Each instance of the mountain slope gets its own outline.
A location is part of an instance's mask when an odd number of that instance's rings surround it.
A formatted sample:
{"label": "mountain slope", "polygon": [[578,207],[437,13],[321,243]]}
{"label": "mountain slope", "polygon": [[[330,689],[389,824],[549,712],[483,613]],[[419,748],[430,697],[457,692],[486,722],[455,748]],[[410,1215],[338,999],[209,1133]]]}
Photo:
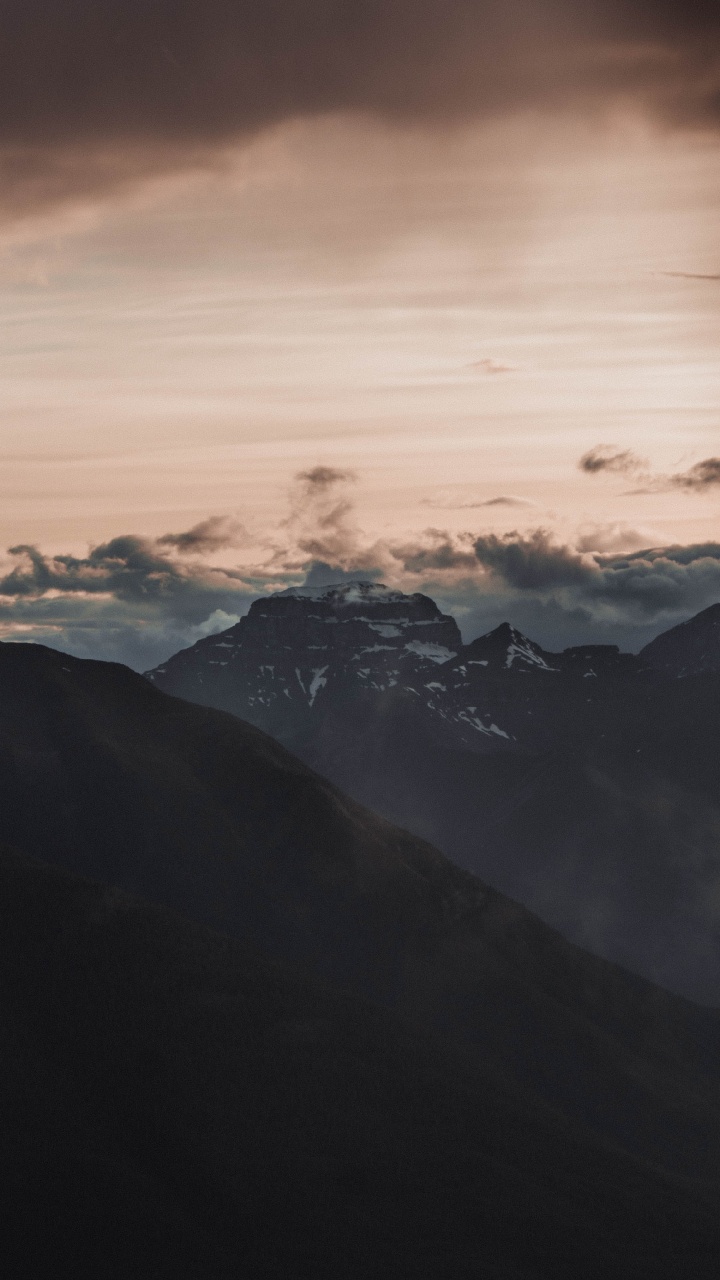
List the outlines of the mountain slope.
{"label": "mountain slope", "polygon": [[362,1001],[310,982],[170,913],[2,849],[0,853],[0,1013],[3,1033],[0,1115],[3,1137],[3,1263],[6,1274],[34,1280],[57,1275],[58,1262],[78,1280],[229,1280],[240,1275],[275,1280],[421,1276],[427,1280],[483,1276],[487,1280],[634,1280],[714,1277],[720,1245],[712,1188],[660,1175],[599,1143],[467,1056],[422,1035]]}
{"label": "mountain slope", "polygon": [[641,650],[639,658],[648,667],[671,677],[684,677],[690,675],[720,674],[720,604],[714,604],[685,622],[658,636]]}
{"label": "mountain slope", "polygon": [[720,1096],[716,1066],[720,1050],[720,1015],[686,1003],[569,945],[528,913],[452,865],[433,849],[355,805],[264,735],[233,718],[165,696],[122,666],[74,660],[37,646],[5,645],[0,647],[0,839],[72,871],[104,879],[243,938],[264,951],[393,1009],[414,1024],[471,1046],[489,1068],[630,1151],[673,1170],[714,1179],[720,1176]]}
{"label": "mountain slope", "polygon": [[[233,665],[216,678],[208,640],[176,656],[150,676],[156,687],[240,714],[273,734],[309,764],[366,805],[436,844],[453,860],[524,903],[576,942],[682,993],[710,1003],[720,1003],[720,759],[716,748],[720,700],[718,605],[658,639],[637,659],[610,646],[581,646],[552,655],[505,623],[443,661],[406,671],[395,655],[395,683],[375,672],[369,686],[326,641],[324,686],[313,700],[271,695],[271,672],[258,700],[258,654],[270,635],[289,666],[306,662],[305,633],[297,618],[315,614],[319,603],[294,595],[292,626],[281,596],[257,603],[235,632]],[[325,588],[321,605],[336,624],[322,627],[332,636],[343,634],[346,604],[337,589]],[[367,625],[374,623],[376,600],[368,596],[363,607]],[[396,618],[412,607],[408,596],[394,601]]]}

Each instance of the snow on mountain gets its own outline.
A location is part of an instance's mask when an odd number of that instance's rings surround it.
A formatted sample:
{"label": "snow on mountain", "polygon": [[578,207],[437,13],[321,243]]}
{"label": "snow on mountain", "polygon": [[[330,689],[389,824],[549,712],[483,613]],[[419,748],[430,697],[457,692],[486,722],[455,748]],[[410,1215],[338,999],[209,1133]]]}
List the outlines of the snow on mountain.
{"label": "snow on mountain", "polygon": [[315,588],[295,588],[255,601],[246,617],[223,633],[210,635],[147,674],[159,688],[192,701],[230,711],[293,744],[326,731],[318,727],[334,716],[336,727],[347,718],[348,707],[362,705],[364,719],[375,715],[379,726],[403,704],[412,716],[423,718],[440,740],[477,751],[542,748],[564,737],[574,724],[592,715],[612,683],[655,671],[678,676],[720,670],[720,604],[653,640],[638,658],[611,645],[580,645],[552,654],[506,622],[464,646],[456,622],[424,594],[406,594],[377,583],[360,580]]}
{"label": "snow on mountain", "polygon": [[424,697],[423,686],[441,666],[454,658],[463,647],[456,621],[441,613],[433,601],[421,594],[407,595],[375,583],[360,581],[316,588],[294,588],[254,602],[247,616],[224,633],[208,636],[147,675],[159,687],[192,700],[228,709],[273,732],[284,722],[301,723],[311,709],[316,716],[329,701],[353,695],[373,696],[394,690]]}
{"label": "snow on mountain", "polygon": [[465,648],[462,660],[467,664],[485,666],[492,670],[515,668],[517,670],[530,667],[543,671],[558,671],[557,655],[547,653],[538,645],[508,623],[502,623],[492,631],[478,638]]}

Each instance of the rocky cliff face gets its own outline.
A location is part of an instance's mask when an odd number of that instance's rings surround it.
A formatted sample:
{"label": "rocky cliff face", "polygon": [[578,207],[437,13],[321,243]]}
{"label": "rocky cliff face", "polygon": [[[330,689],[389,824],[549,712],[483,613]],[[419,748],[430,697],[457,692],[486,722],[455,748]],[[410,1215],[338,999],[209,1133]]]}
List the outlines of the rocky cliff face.
{"label": "rocky cliff face", "polygon": [[441,612],[432,600],[420,594],[406,595],[375,584],[360,582],[301,593],[293,589],[253,603],[247,616],[227,631],[204,639],[148,674],[148,678],[164,691],[233,712],[270,731],[300,723],[334,697],[381,693],[396,688],[418,689],[431,682],[438,667],[454,659],[463,646],[456,622]]}

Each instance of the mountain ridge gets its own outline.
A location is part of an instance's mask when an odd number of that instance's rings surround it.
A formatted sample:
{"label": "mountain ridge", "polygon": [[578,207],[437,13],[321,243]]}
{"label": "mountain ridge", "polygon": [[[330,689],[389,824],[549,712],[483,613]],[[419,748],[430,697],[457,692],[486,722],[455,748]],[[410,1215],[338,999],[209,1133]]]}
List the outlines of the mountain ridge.
{"label": "mountain ridge", "polygon": [[[0,644],[0,840],[72,872],[108,882],[236,936],[268,955],[389,1008],[420,1029],[464,1044],[505,1077],[631,1152],[677,1171],[720,1179],[720,1089],[714,1077],[720,1045],[720,1011],[701,1009],[580,950],[517,905],[447,861],[439,852],[356,805],[264,734],[230,716],[170,698],[124,667],[69,658],[47,648]],[[699,1128],[706,1134],[700,1149],[694,1136]]]}
{"label": "mountain ridge", "polygon": [[[165,692],[232,713],[261,727],[359,801],[441,848],[453,860],[524,904],[577,943],[686,994],[712,1004],[720,995],[720,925],[714,905],[720,892],[720,773],[716,743],[720,706],[720,678],[711,671],[683,675],[676,647],[672,670],[652,668],[647,654],[625,655],[613,646],[575,646],[553,655],[506,623],[462,647],[445,616],[425,597],[410,626],[400,626],[402,603],[333,606],[333,588],[323,588],[321,605],[295,594],[291,621],[287,603],[275,596],[255,604],[235,630],[203,640],[148,675]],[[450,654],[407,647],[419,629]],[[713,609],[697,616],[695,627],[717,643]],[[214,645],[226,661],[213,665]]]}

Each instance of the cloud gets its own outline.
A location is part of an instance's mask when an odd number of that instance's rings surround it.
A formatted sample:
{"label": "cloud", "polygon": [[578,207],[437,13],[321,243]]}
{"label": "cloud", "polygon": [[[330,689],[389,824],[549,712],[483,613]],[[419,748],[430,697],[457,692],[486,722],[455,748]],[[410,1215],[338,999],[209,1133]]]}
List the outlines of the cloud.
{"label": "cloud", "polygon": [[[307,582],[316,587],[363,577],[432,596],[472,634],[507,619],[536,636],[550,649],[573,643],[602,641],[638,648],[659,630],[720,599],[720,542],[653,547],[641,531],[614,524],[583,529],[574,544],[559,540],[549,528],[501,533],[425,529],[420,535],[369,542],[357,526],[350,490],[357,478],[353,472],[320,465],[297,474],[290,495],[290,511],[275,545],[252,544],[240,525],[214,515],[185,531],[151,538],[129,533],[92,546],[85,555],[49,554],[28,543],[10,548],[11,561],[0,575],[0,632],[5,638],[36,640],[83,656],[123,661],[143,671],[209,633],[232,625],[258,596]],[[245,543],[245,558],[255,562],[238,567],[216,564],[206,558],[239,542]]]}
{"label": "cloud", "polygon": [[340,570],[352,565],[359,567],[363,561],[360,534],[354,520],[354,504],[347,489],[358,481],[355,472],[318,464],[312,469],[296,473],[290,499],[290,514],[281,526],[288,534],[287,542],[275,548],[273,563],[278,567],[296,568],[307,567],[308,560],[321,562]]}
{"label": "cloud", "polygon": [[572,586],[584,583],[590,570],[583,556],[573,549],[553,541],[552,535],[545,529],[537,529],[525,536],[512,532],[501,536],[490,534],[478,536],[473,545],[476,558],[482,566],[505,581],[512,587],[524,590],[542,590],[558,586]]}
{"label": "cloud", "polygon": [[720,542],[643,549],[623,555],[589,554],[569,545],[557,542],[547,530],[539,529],[529,534],[510,533],[502,537],[484,535],[476,539],[473,546],[480,565],[494,577],[515,591],[532,593],[546,597],[553,594],[568,607],[588,609],[592,612],[611,610],[625,619],[654,617],[667,612],[693,612],[720,598]]}
{"label": "cloud", "polygon": [[669,475],[647,472],[648,462],[629,450],[619,450],[615,445],[597,445],[579,458],[578,467],[587,474],[596,475],[605,472],[617,474],[635,474],[642,477],[642,487],[628,491],[630,495],[664,492],[675,490],[690,492],[705,492],[720,485],[720,457],[710,457],[696,463],[686,471]]}
{"label": "cloud", "polygon": [[242,541],[247,541],[247,534],[242,525],[225,517],[219,516],[211,516],[184,532],[166,534],[157,539],[158,546],[174,546],[180,553],[210,554],[218,550],[235,545]]}
{"label": "cloud", "polygon": [[9,553],[15,563],[0,578],[0,626],[6,638],[35,639],[87,656],[118,659],[142,668],[152,665],[180,647],[221,626],[223,618],[241,616],[258,593],[257,585],[245,574],[233,568],[209,566],[183,556],[217,549],[221,523],[210,520],[185,533],[156,539],[127,534],[92,547],[86,556],[44,554],[38,547],[26,544],[11,547]]}
{"label": "cloud", "polygon": [[587,524],[580,529],[575,546],[579,552],[614,552],[635,550],[650,545],[658,540],[658,535],[652,530],[640,529],[620,523]]}
{"label": "cloud", "polygon": [[717,5],[706,0],[689,5],[673,0],[497,0],[273,0],[264,3],[231,3],[227,0],[122,0],[5,0],[0,15],[3,73],[0,83],[0,198],[7,213],[17,214],[80,196],[84,198],[165,170],[208,163],[228,145],[265,127],[301,115],[352,110],[430,126],[545,105],[554,109],[586,103],[636,102],[667,120],[717,127],[720,120]]}
{"label": "cloud", "polygon": [[[478,507],[533,507],[537,505],[530,500],[510,495],[503,495],[480,502],[474,505]],[[473,504],[464,504],[468,507]]]}
{"label": "cloud", "polygon": [[387,549],[392,560],[406,573],[416,575],[456,573],[466,574],[477,568],[477,562],[472,550],[468,547],[466,538],[455,538],[446,531],[434,529],[427,529],[422,540],[411,541],[389,545]]}
{"label": "cloud", "polygon": [[630,450],[619,450],[617,446],[604,444],[600,444],[583,454],[578,463],[579,469],[589,474],[594,475],[606,472],[625,474],[643,471],[647,467],[648,463]]}
{"label": "cloud", "polygon": [[420,504],[441,509],[458,510],[488,508],[535,508],[537,504],[530,500],[512,495],[502,495],[484,500],[453,498],[451,494],[442,495],[422,499]]}
{"label": "cloud", "polygon": [[[308,568],[302,585],[308,587],[319,588],[348,582],[357,581],[359,574],[357,569],[346,570],[322,561],[314,561]],[[366,580],[379,580],[382,576],[382,569],[377,568],[363,568],[362,577]]]}
{"label": "cloud", "polygon": [[720,485],[720,458],[710,457],[695,464],[686,471],[668,475],[658,474],[649,474],[640,488],[627,491],[626,496],[645,495],[676,490],[687,493],[704,493]]}
{"label": "cloud", "polygon": [[720,457],[710,457],[699,462],[684,472],[678,473],[670,477],[668,483],[670,487],[692,492],[703,492],[716,486],[720,485]]}
{"label": "cloud", "polygon": [[349,482],[354,482],[357,478],[356,474],[350,470],[343,470],[323,465],[318,465],[307,471],[297,473],[295,479],[300,485],[304,486],[306,497],[310,498],[319,493],[324,494],[335,486]]}
{"label": "cloud", "polygon": [[466,367],[481,373],[485,373],[491,375],[501,374],[515,371],[515,366],[509,365],[498,361],[492,358],[485,358],[472,362]]}
{"label": "cloud", "polygon": [[720,281],[720,274],[697,273],[678,271],[665,271],[657,273],[664,276],[697,280]]}

